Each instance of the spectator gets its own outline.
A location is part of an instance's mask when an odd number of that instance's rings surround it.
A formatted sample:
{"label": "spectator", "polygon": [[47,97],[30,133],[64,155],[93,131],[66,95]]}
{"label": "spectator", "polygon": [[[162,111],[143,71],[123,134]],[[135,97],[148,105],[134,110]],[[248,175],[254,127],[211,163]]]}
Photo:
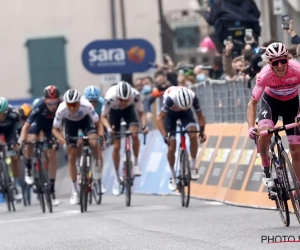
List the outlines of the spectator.
{"label": "spectator", "polygon": [[[291,19],[290,22],[289,29],[284,31],[286,31],[286,32],[290,34],[291,38],[291,43],[295,45],[300,44],[300,37],[298,36],[293,28],[293,22]],[[283,29],[283,24],[282,27]]]}
{"label": "spectator", "polygon": [[191,87],[196,81],[195,75],[194,72],[194,65],[188,64],[180,64],[182,65],[178,65],[177,69],[176,67],[177,75],[177,81],[179,86]]}
{"label": "spectator", "polygon": [[143,81],[144,86],[148,86],[152,88],[155,87],[154,82],[152,78],[153,77],[145,77],[144,76]]}
{"label": "spectator", "polygon": [[198,82],[202,82],[208,79],[209,79],[209,75],[210,71],[212,68],[212,66],[205,64],[203,65],[199,65],[194,68],[194,73],[196,76],[196,81]]}
{"label": "spectator", "polygon": [[234,40],[238,40],[244,44],[244,38],[239,36],[235,36],[235,32],[231,34],[230,28],[234,28],[241,27],[242,31],[245,29],[253,29],[253,35],[257,41],[260,35],[261,31],[259,23],[260,13],[254,1],[255,0],[215,0],[212,5],[207,11],[204,15],[204,17],[209,25],[214,26],[215,30],[220,42],[223,43],[223,41],[227,39],[228,36],[232,36]]}
{"label": "spectator", "polygon": [[289,54],[288,55],[289,59],[293,59],[291,60],[295,59],[295,57],[297,53],[296,54],[297,45],[295,45],[291,46],[288,50]]}
{"label": "spectator", "polygon": [[300,44],[297,45],[295,60],[298,60],[296,61],[300,62]]}
{"label": "spectator", "polygon": [[143,88],[143,78],[139,77],[140,78],[136,78],[134,81],[133,87],[139,92],[141,92]]}
{"label": "spectator", "polygon": [[223,70],[222,57],[220,56],[214,56],[213,61],[212,67],[209,72],[209,76],[211,79],[218,80],[224,80],[226,75]]}

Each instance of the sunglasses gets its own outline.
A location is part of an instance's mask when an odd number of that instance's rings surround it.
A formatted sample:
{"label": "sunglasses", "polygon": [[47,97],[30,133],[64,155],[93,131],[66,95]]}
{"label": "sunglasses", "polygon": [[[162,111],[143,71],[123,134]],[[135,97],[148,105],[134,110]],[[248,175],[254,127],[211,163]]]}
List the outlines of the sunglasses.
{"label": "sunglasses", "polygon": [[124,100],[119,98],[118,97],[119,102],[124,103],[125,103],[129,101],[129,99]]}
{"label": "sunglasses", "polygon": [[88,100],[89,102],[94,103],[98,103],[98,99],[92,99]]}
{"label": "sunglasses", "polygon": [[279,62],[284,65],[285,64],[287,63],[287,59],[279,59],[281,60],[272,61],[271,64],[273,66],[278,66]]}
{"label": "sunglasses", "polygon": [[58,102],[46,102],[47,105],[52,106],[56,106],[60,103]]}
{"label": "sunglasses", "polygon": [[66,106],[69,108],[74,108],[78,107],[80,103],[78,102],[74,103],[66,103]]}

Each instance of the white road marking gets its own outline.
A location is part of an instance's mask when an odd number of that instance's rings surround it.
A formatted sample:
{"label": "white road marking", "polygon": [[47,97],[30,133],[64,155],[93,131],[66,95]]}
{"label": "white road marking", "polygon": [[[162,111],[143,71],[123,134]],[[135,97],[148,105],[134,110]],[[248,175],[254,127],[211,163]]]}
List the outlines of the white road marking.
{"label": "white road marking", "polygon": [[206,203],[204,204],[213,205],[225,205],[221,202],[213,201],[208,201],[203,203]]}
{"label": "white road marking", "polygon": [[74,210],[67,210],[69,211],[64,211],[58,214],[49,214],[49,216],[40,217],[26,218],[21,219],[7,220],[0,220],[0,224],[5,224],[14,223],[30,221],[45,220],[47,219],[60,218],[71,216],[71,215],[80,213],[80,211]]}

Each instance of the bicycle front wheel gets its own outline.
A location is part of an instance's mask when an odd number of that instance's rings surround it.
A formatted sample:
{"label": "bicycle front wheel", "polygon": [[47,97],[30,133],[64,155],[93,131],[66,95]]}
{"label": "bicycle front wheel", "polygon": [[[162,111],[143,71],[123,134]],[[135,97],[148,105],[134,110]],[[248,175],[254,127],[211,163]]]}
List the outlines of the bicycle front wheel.
{"label": "bicycle front wheel", "polygon": [[44,194],[45,193],[41,192],[39,194],[39,200],[41,208],[43,213],[45,213],[45,207]]}
{"label": "bicycle front wheel", "polygon": [[126,151],[126,174],[125,179],[126,197],[126,205],[129,206],[130,206],[131,200],[131,195],[132,177],[131,165],[132,166],[131,160],[131,156],[130,151]]}
{"label": "bicycle front wheel", "polygon": [[183,207],[187,207],[189,206],[190,196],[190,189],[191,173],[189,163],[189,159],[188,154],[186,150],[185,150],[181,152],[180,157],[180,183],[181,199],[182,205]]}
{"label": "bicycle front wheel", "polygon": [[[286,175],[287,184],[289,188],[289,193],[294,210],[296,216],[299,223],[300,223],[300,192],[298,183],[298,179],[295,173],[292,165],[286,152],[284,151],[282,152],[281,153],[281,164],[285,164],[286,165],[282,165],[283,170],[285,177]],[[287,170],[289,171],[290,175],[288,175]],[[295,192],[292,191],[294,190]]]}

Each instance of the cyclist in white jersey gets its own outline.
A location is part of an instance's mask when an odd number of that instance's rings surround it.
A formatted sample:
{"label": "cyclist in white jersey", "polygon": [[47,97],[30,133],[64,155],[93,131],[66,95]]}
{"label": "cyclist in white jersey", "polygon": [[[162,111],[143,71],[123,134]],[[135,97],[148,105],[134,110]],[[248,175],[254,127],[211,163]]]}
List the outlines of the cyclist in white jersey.
{"label": "cyclist in white jersey", "polygon": [[[147,133],[146,121],[143,106],[139,92],[131,87],[127,82],[122,81],[115,85],[110,87],[105,96],[104,104],[102,107],[101,118],[104,126],[107,128],[108,134],[113,134],[120,131],[120,127],[121,119],[124,119],[131,132],[138,132],[139,128],[139,122],[137,117],[136,110],[138,111],[139,116],[141,123],[143,133]],[[113,195],[120,195],[120,184],[122,180],[119,175],[120,153],[120,139],[114,139],[113,144],[113,150],[112,157],[114,162],[115,170],[115,180],[113,188]],[[133,171],[135,176],[140,176],[142,173],[141,169],[139,166],[138,161],[140,142],[137,134],[132,134],[133,146],[134,162]]]}
{"label": "cyclist in white jersey", "polygon": [[[71,179],[73,183],[73,188],[70,200],[70,204],[78,204],[79,202],[77,178],[77,170],[76,166],[77,150],[76,151],[77,144],[77,140],[67,139],[70,137],[78,137],[78,130],[81,129],[84,135],[90,138],[97,138],[98,134],[103,141],[104,132],[103,127],[98,115],[89,101],[81,97],[80,93],[76,90],[68,90],[64,95],[64,101],[59,106],[56,112],[52,131],[53,135],[57,138],[58,142],[63,145],[68,144],[68,166]],[[98,140],[90,140],[89,143],[91,149],[94,156],[98,161],[97,167],[101,165],[100,162],[101,149],[98,145]],[[63,119],[64,119],[65,139],[60,129],[61,128]],[[101,171],[100,166],[98,171],[100,173]]]}
{"label": "cyclist in white jersey", "polygon": [[[176,140],[175,134],[171,133],[169,138],[166,133],[176,131],[177,124],[177,120],[180,120],[184,128],[190,131],[196,131],[196,124],[191,108],[193,106],[197,116],[201,131],[200,135],[201,139],[200,142],[203,143],[206,139],[206,135],[204,134],[205,122],[205,118],[202,113],[199,103],[198,99],[193,91],[184,87],[178,87],[172,86],[167,89],[164,94],[163,107],[162,105],[161,111],[157,118],[157,125],[163,137],[165,142],[168,146],[168,153],[167,155],[171,172],[171,176],[169,185],[169,189],[174,192],[177,188],[176,179],[174,168],[175,160],[176,144]],[[191,176],[193,180],[197,180],[199,176],[198,170],[195,165],[198,148],[198,144],[197,137],[196,133],[189,133],[190,142],[191,163],[190,161],[191,172]]]}

